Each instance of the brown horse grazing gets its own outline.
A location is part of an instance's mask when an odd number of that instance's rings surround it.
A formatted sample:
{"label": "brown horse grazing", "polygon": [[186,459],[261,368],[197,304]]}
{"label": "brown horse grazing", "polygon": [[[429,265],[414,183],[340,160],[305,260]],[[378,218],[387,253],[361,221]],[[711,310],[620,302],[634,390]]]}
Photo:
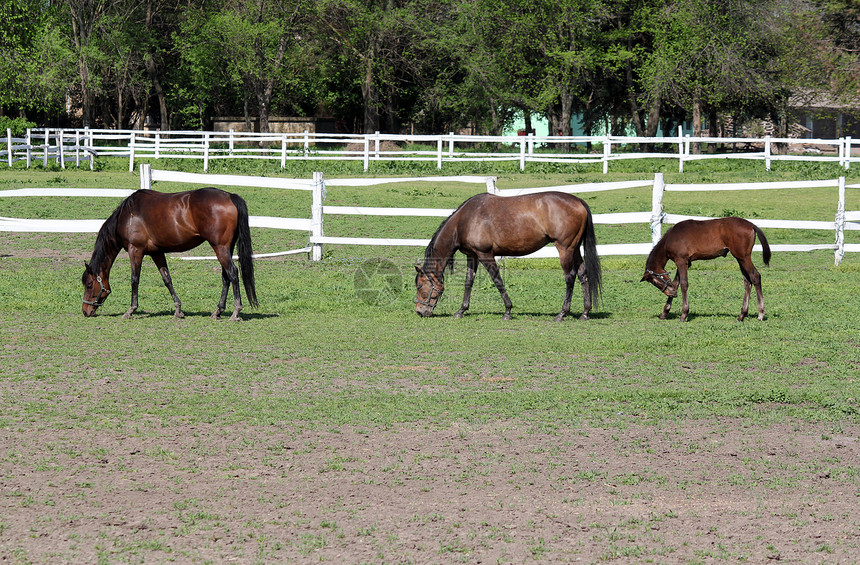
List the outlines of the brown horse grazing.
{"label": "brown horse grazing", "polygon": [[[500,293],[505,305],[504,319],[511,319],[512,303],[506,291],[495,260],[495,256],[521,256],[534,252],[552,241],[558,250],[566,284],[566,290],[562,309],[554,320],[561,321],[569,313],[575,277],[579,278],[583,289],[584,309],[580,319],[587,319],[593,302],[597,302],[600,295],[601,273],[591,212],[587,204],[576,196],[559,192],[545,192],[511,197],[502,197],[485,193],[470,197],[442,223],[426,248],[424,266],[416,266],[416,312],[421,316],[430,316],[444,290],[444,272],[446,267],[453,268],[453,255],[458,250],[467,256],[467,269],[463,302],[454,316],[458,318],[470,307],[470,296],[478,262],[486,268]],[[585,248],[585,262],[580,251],[580,244]]]}
{"label": "brown horse grazing", "polygon": [[138,290],[140,270],[143,256],[148,255],[152,257],[175,304],[175,317],[182,318],[181,303],[174,290],[165,257],[165,252],[179,252],[191,249],[206,241],[212,246],[222,267],[223,286],[220,301],[211,318],[217,319],[225,309],[228,286],[232,284],[234,299],[234,310],[230,319],[238,320],[242,306],[239,288],[239,274],[231,256],[237,244],[244,286],[250,305],[257,306],[247,205],[238,195],[210,187],[191,191],[169,194],[140,189],[124,200],[104,223],[99,231],[91,260],[86,266],[82,279],[85,290],[82,309],[85,316],[93,316],[111,292],[109,278],[111,267],[121,249],[127,250],[130,259],[132,295],[131,306],[123,316],[128,319],[138,307]]}
{"label": "brown horse grazing", "polygon": [[[769,265],[771,250],[763,232],[751,222],[737,217],[728,217],[701,221],[685,220],[672,227],[653,248],[646,262],[646,271],[641,281],[649,281],[669,297],[659,318],[665,320],[680,286],[683,302],[680,320],[686,322],[689,312],[688,291],[688,267],[693,260],[707,260],[726,256],[729,252],[736,258],[744,278],[745,292],[741,312],[737,320],[743,321],[748,312],[751,286],[755,286],[758,305],[758,320],[763,320],[765,314],[760,274],[752,263],[751,252],[757,235],[762,245],[764,264]],[[678,266],[674,281],[665,269],[668,260],[672,260]]]}

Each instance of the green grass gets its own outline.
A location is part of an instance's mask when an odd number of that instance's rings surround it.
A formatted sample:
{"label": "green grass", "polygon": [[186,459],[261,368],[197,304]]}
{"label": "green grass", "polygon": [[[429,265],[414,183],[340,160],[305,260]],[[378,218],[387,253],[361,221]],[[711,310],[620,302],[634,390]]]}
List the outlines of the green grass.
{"label": "green grass", "polygon": [[[128,427],[142,422],[270,425],[284,422],[304,426],[388,426],[407,421],[442,427],[452,422],[518,419],[543,428],[584,424],[615,425],[671,419],[738,417],[761,423],[788,418],[816,421],[857,421],[859,408],[860,304],[856,299],[860,259],[850,255],[836,268],[831,252],[776,253],[769,269],[754,255],[763,277],[767,320],[736,322],[744,286],[732,258],[694,264],[691,274],[691,322],[657,320],[664,299],[652,286],[640,283],[644,257],[604,257],[604,300],[591,321],[552,322],[564,291],[560,270],[554,260],[507,260],[502,272],[514,305],[514,320],[503,323],[501,299],[484,271],[478,275],[470,313],[462,321],[450,318],[461,300],[464,262],[460,260],[433,319],[420,319],[414,314],[414,266],[424,251],[416,248],[327,247],[324,261],[314,264],[302,256],[256,262],[260,309],[245,309],[243,323],[209,320],[221,285],[215,263],[168,260],[188,318],[174,321],[171,300],[150,260],[144,262],[140,293],[141,312],[131,320],[120,319],[129,302],[128,261],[123,253],[112,274],[113,294],[95,319],[82,317],[80,273],[95,240],[92,234],[3,234],[0,262],[0,336],[7,396],[0,427],[28,424],[101,428]],[[828,219],[835,195],[814,190],[770,193],[669,194],[666,207],[682,213],[718,215],[728,208],[754,217]],[[330,189],[327,203],[388,206],[452,207],[481,188],[448,183],[389,185],[367,189]],[[0,189],[39,186],[136,187],[137,176],[105,167],[101,171],[0,170]],[[0,198],[0,216],[86,218],[105,217],[118,203],[112,199]],[[327,219],[326,234],[430,237],[439,219]],[[356,294],[355,276],[364,261],[378,257],[393,262],[401,278],[380,304],[368,304]],[[254,215],[302,215],[307,195],[260,189],[240,189]],[[500,174],[500,188],[641,177],[644,172],[613,174]],[[650,191],[638,189],[586,196],[595,213],[649,209]],[[277,251],[306,243],[306,235],[259,229],[253,233],[256,252]],[[647,226],[598,226],[598,242],[649,241]],[[764,179],[748,169],[689,172],[684,181]],[[766,230],[771,242],[832,241],[832,233]],[[774,173],[777,178],[831,178],[840,172],[817,167]],[[860,209],[856,191],[849,191],[849,202]],[[573,311],[582,309],[577,286]]]}

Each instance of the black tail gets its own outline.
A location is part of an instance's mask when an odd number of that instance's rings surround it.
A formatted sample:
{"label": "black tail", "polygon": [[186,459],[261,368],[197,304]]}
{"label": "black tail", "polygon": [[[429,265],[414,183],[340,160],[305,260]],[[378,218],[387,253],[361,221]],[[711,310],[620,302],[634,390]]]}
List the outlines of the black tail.
{"label": "black tail", "polygon": [[587,214],[585,230],[581,242],[584,252],[584,259],[589,286],[589,292],[592,304],[596,306],[599,302],[602,295],[602,278],[600,261],[598,256],[595,232],[590,208],[583,202],[586,208]]}
{"label": "black tail", "polygon": [[754,230],[758,237],[763,249],[763,260],[765,264],[769,266],[769,262],[771,257],[771,250],[767,240],[764,234],[761,229],[757,226],[753,225]]}
{"label": "black tail", "polygon": [[253,255],[249,225],[249,216],[246,203],[241,197],[235,194],[231,194],[231,199],[238,211],[238,219],[236,231],[236,239],[242,279],[248,301],[252,307],[256,307],[258,304],[255,287],[255,281],[253,259]]}

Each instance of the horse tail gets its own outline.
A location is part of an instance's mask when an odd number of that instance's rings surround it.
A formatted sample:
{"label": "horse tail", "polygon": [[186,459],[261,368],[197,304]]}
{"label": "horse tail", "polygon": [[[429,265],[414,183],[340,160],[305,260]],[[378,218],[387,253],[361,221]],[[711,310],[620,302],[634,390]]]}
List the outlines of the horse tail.
{"label": "horse tail", "polygon": [[251,237],[249,225],[249,216],[246,202],[238,194],[230,194],[231,200],[236,207],[238,212],[238,220],[235,234],[241,270],[241,276],[247,298],[251,306],[256,307],[258,304],[255,287],[255,281]]}
{"label": "horse tail", "polygon": [[753,224],[753,228],[755,232],[758,237],[763,249],[763,260],[765,264],[769,266],[769,262],[771,257],[771,250],[767,240],[762,230],[757,226]]}
{"label": "horse tail", "polygon": [[590,209],[587,204],[583,201],[586,211],[586,224],[581,242],[584,252],[584,259],[589,285],[589,292],[592,303],[596,305],[598,304],[602,295],[602,277],[600,260],[597,251],[597,246],[592,214]]}

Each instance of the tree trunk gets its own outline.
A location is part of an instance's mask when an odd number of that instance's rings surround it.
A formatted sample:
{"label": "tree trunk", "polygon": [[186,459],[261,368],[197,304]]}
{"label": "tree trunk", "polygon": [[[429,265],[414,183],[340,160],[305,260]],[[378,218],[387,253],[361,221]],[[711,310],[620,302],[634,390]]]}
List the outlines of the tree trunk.
{"label": "tree trunk", "polygon": [[380,118],[379,113],[378,92],[374,80],[373,66],[375,57],[375,46],[373,46],[364,58],[365,68],[365,74],[361,89],[362,90],[364,123],[364,133],[373,133],[379,130]]}
{"label": "tree trunk", "polygon": [[160,116],[160,129],[165,130],[170,130],[168,111],[165,94],[157,74],[157,69],[153,58],[151,54],[147,54],[144,58],[145,65],[157,99],[159,104]]}
{"label": "tree trunk", "polygon": [[[702,107],[700,99],[696,97],[693,102],[692,115],[692,137],[698,137],[702,135]],[[691,145],[691,153],[696,154],[701,154],[701,149],[700,144],[696,143]]]}
{"label": "tree trunk", "polygon": [[[708,112],[709,130],[709,137],[720,137],[720,133],[718,125],[718,116],[715,110],[711,110]],[[711,143],[707,145],[708,149],[708,153],[716,153],[717,147],[716,143]]]}
{"label": "tree trunk", "polygon": [[[158,76],[157,67],[152,53],[148,52],[144,56],[144,63],[156,96],[158,100],[160,113],[160,129],[169,130],[170,126],[167,106],[166,97]],[[151,29],[153,16],[151,3],[148,3],[145,24],[147,30]]]}

